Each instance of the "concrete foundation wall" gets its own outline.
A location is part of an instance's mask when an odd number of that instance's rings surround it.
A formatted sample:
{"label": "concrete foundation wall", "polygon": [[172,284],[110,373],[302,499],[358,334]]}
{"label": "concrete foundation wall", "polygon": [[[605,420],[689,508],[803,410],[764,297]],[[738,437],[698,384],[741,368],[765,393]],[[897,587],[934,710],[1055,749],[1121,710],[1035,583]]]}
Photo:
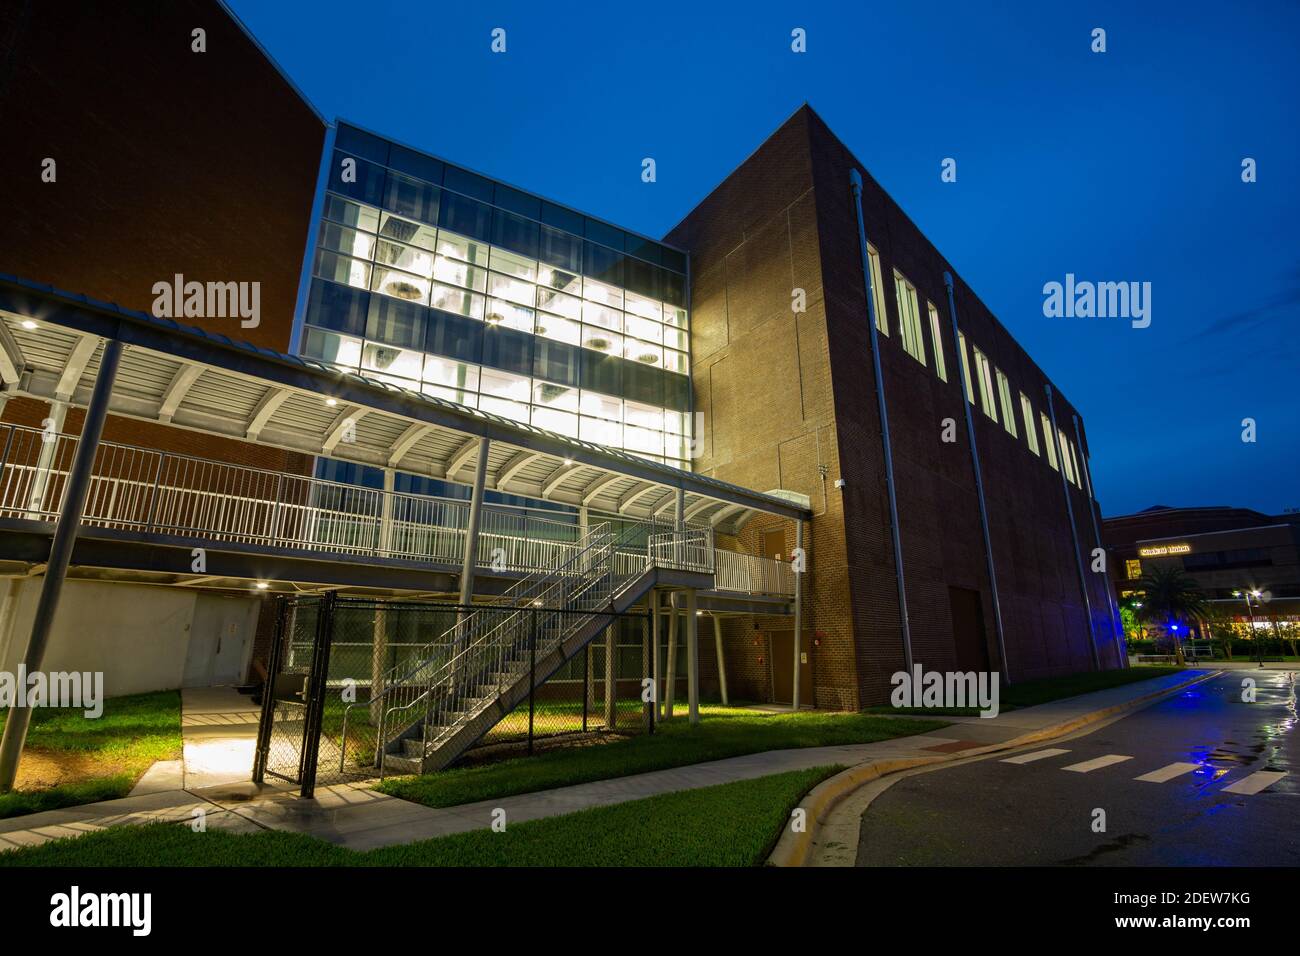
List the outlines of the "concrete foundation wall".
{"label": "concrete foundation wall", "polygon": [[[219,636],[227,674],[236,673],[238,682],[245,677],[262,600],[254,596],[227,596],[195,590],[73,580],[66,582],[43,667],[45,671],[103,671],[106,695],[113,696],[205,684]],[[40,577],[0,583],[0,669],[15,673],[24,653],[39,596]]]}

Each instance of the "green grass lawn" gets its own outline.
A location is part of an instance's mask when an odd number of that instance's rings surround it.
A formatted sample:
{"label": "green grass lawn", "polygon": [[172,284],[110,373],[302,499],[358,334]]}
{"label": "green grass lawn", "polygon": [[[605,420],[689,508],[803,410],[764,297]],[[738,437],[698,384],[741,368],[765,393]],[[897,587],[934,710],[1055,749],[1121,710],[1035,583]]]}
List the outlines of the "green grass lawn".
{"label": "green grass lawn", "polygon": [[752,866],[763,863],[796,805],[807,791],[841,767],[827,766],[676,793],[507,826],[503,833],[484,830],[358,853],[304,835],[277,831],[233,835],[217,829],[195,834],[185,825],[157,824],[141,827],[118,827],[83,837],[53,841],[38,847],[0,854],[0,867],[193,866]]}
{"label": "green grass lawn", "polygon": [[[1178,666],[1136,665],[1127,669],[1082,673],[1017,683],[1000,691],[998,711],[1003,712],[1159,677],[1182,671]],[[978,707],[950,708],[938,708],[877,706],[869,709],[869,713],[947,716],[972,716],[981,713]]]}
{"label": "green grass lawn", "polygon": [[[176,690],[106,699],[101,717],[88,720],[80,709],[34,709],[19,778],[20,788],[32,767],[44,767],[60,777],[60,783],[35,789],[20,789],[0,796],[0,818],[15,816],[125,796],[149,767],[157,760],[179,759],[182,753],[180,695]],[[7,710],[0,713],[0,727],[7,718]]]}
{"label": "green grass lawn", "polygon": [[870,742],[933,731],[947,725],[943,722],[893,718],[859,713],[810,713],[764,714],[719,707],[701,707],[703,721],[693,728],[682,715],[658,725],[654,735],[641,735],[589,746],[565,748],[501,762],[455,768],[421,776],[390,778],[377,786],[382,792],[433,807],[443,807],[709,761],[763,751]]}

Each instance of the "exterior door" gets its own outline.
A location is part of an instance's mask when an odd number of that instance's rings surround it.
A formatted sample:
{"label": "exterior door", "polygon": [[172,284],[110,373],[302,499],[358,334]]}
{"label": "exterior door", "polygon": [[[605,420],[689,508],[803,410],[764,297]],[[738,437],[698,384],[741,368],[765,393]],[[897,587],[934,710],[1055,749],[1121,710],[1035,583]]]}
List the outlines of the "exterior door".
{"label": "exterior door", "polygon": [[183,682],[184,687],[198,687],[232,685],[241,682],[257,619],[256,603],[244,598],[205,594],[196,596]]}
{"label": "exterior door", "polygon": [[[769,631],[771,654],[772,680],[772,702],[790,704],[792,700],[793,674],[793,629]],[[800,675],[800,706],[813,703],[813,674],[812,633],[806,629],[802,636]]]}
{"label": "exterior door", "polygon": [[961,671],[987,672],[991,670],[980,593],[976,590],[949,586],[950,607],[957,667]]}

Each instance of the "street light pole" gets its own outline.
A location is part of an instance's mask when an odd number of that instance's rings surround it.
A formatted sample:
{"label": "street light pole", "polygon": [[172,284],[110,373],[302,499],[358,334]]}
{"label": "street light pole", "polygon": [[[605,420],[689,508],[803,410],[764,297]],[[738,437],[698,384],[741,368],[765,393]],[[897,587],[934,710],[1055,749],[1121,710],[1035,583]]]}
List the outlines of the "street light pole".
{"label": "street light pole", "polygon": [[[1250,599],[1252,595],[1258,596],[1259,591],[1248,591],[1244,592],[1236,591],[1235,595],[1244,597],[1247,610],[1252,642],[1257,642],[1257,636],[1255,632],[1255,624]],[[1264,667],[1262,648],[1257,643],[1257,662],[1260,668]]]}

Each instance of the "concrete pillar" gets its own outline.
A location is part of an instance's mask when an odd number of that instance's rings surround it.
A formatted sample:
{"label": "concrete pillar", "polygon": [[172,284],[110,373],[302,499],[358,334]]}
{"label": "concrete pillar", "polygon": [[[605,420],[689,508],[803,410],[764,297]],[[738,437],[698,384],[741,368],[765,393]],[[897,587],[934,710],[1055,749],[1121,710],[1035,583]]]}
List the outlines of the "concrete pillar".
{"label": "concrete pillar", "polygon": [[[28,674],[41,671],[44,658],[90,486],[94,461],[107,414],[122,349],[121,343],[115,339],[105,339],[100,365],[69,475],[62,510],[55,529],[41,591],[23,661]],[[31,716],[31,707],[10,709],[0,744],[0,792],[9,792],[13,787]]]}
{"label": "concrete pillar", "polygon": [[391,551],[393,544],[392,528],[393,522],[393,495],[395,484],[395,470],[391,468],[384,468],[383,473],[383,492],[381,500],[381,507],[378,546],[381,555],[386,555]]}
{"label": "concrete pillar", "polygon": [[382,708],[380,697],[384,690],[384,679],[387,669],[387,620],[386,607],[381,603],[376,608],[373,626],[370,697],[369,713],[372,724],[378,725]]}
{"label": "concrete pillar", "polygon": [[605,630],[605,662],[604,673],[605,695],[604,703],[605,717],[605,723],[608,730],[615,730],[617,721],[617,674],[615,653],[616,649],[616,624],[611,623]]}
{"label": "concrete pillar", "polygon": [[[59,444],[59,436],[62,432],[65,424],[68,407],[65,401],[55,401],[50,403],[48,414],[42,424],[42,442],[35,469],[29,489],[26,518],[32,520],[40,520],[43,516],[46,495]],[[48,510],[57,511],[58,501],[50,501]]]}
{"label": "concrete pillar", "polygon": [[697,595],[696,589],[690,587],[686,590],[687,654],[688,706],[689,723],[698,724],[700,719],[699,710],[699,661]]}
{"label": "concrete pillar", "polygon": [[[802,573],[796,570],[795,575],[794,617],[792,711],[797,713],[800,708],[801,668],[802,661],[801,650],[802,618]],[[796,555],[801,554],[803,545],[803,520],[796,519]]]}
{"label": "concrete pillar", "polygon": [[721,701],[724,706],[729,705],[729,699],[725,666],[723,645],[722,622],[720,617],[715,613],[713,617],[713,622]]}
{"label": "concrete pillar", "polygon": [[[657,719],[662,713],[662,699],[663,683],[661,637],[659,605],[659,588],[652,588],[648,598],[650,617],[652,649],[651,665],[652,671],[653,705]],[[4,658],[0,657],[0,663]]]}
{"label": "concrete pillar", "polygon": [[478,555],[478,537],[486,477],[490,440],[482,437],[479,442],[478,453],[469,514],[467,524],[460,582],[459,604],[466,606],[472,603],[474,578]]}
{"label": "concrete pillar", "polygon": [[669,618],[666,683],[664,713],[665,718],[669,719],[673,718],[675,682],[675,678],[677,666],[678,620],[677,593],[673,592],[669,594],[669,606],[668,610]]}

